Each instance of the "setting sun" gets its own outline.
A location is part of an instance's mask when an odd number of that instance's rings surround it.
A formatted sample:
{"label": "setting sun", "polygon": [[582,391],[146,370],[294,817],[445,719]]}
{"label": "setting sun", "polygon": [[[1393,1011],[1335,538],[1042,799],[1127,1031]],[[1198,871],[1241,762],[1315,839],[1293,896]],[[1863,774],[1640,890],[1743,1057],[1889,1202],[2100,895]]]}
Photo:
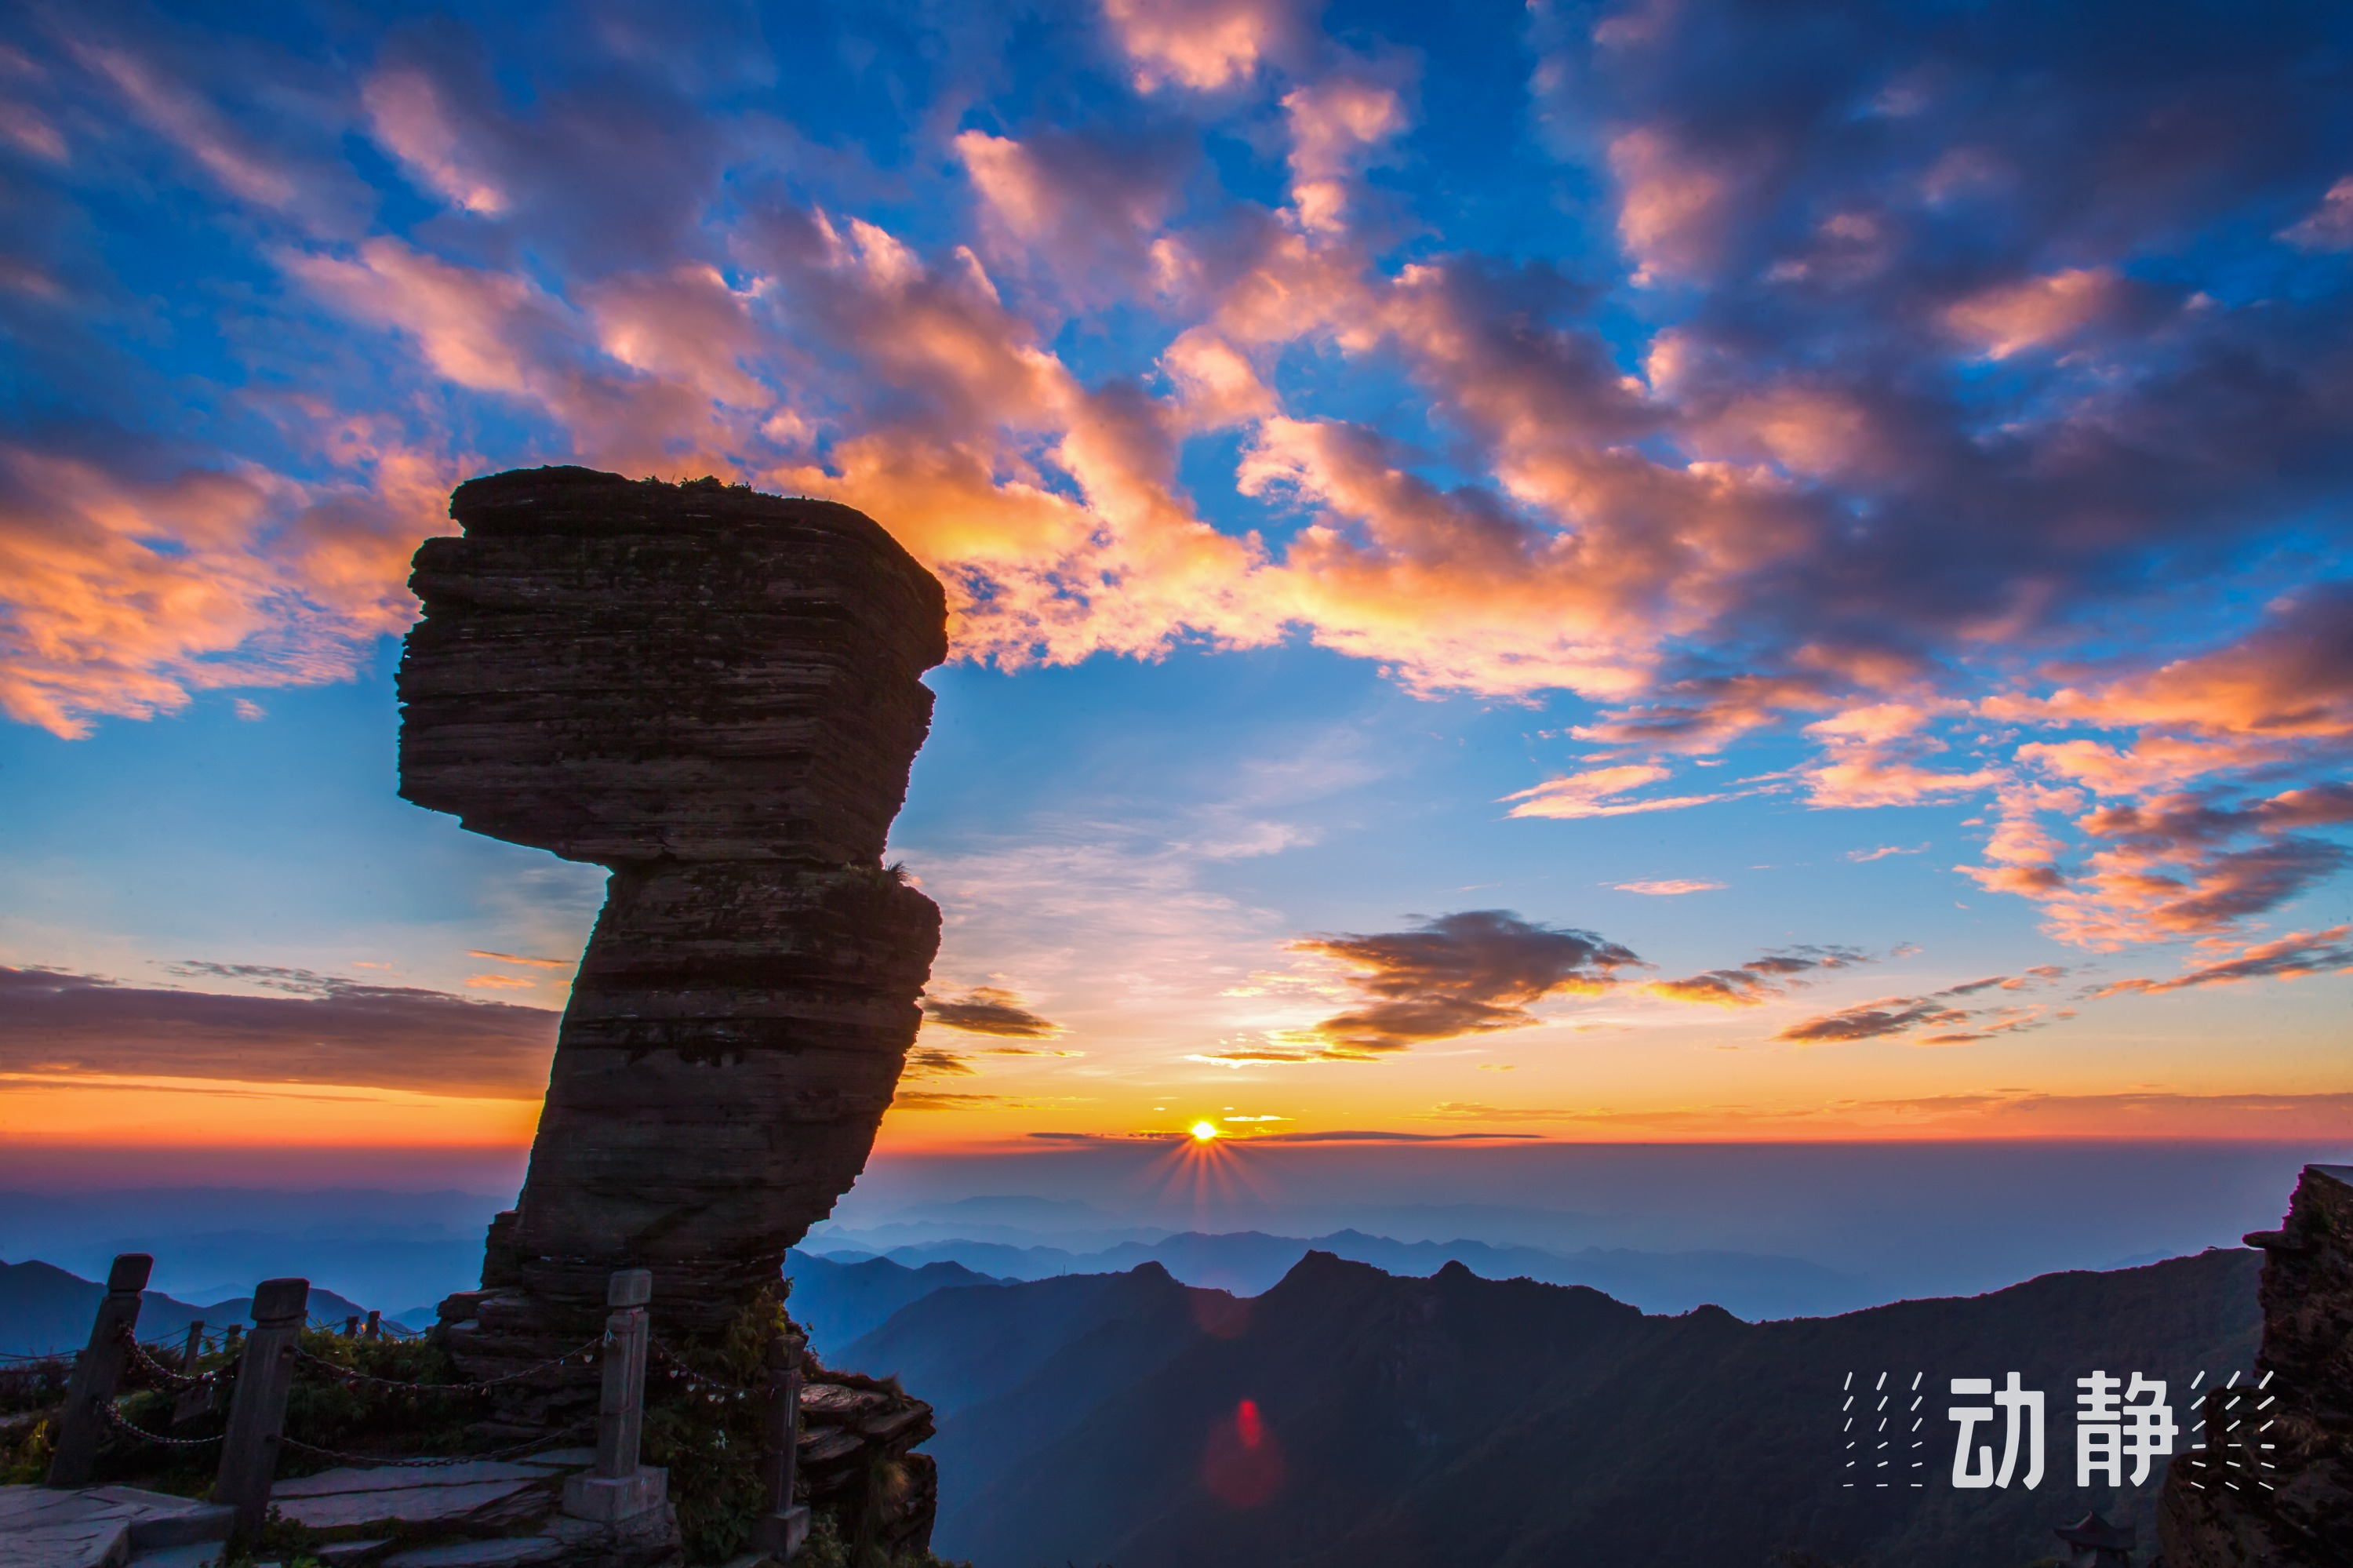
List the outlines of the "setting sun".
{"label": "setting sun", "polygon": [[1219,1130],[1216,1126],[1206,1120],[1195,1123],[1190,1129],[1191,1137],[1198,1141],[1208,1142],[1219,1137]]}

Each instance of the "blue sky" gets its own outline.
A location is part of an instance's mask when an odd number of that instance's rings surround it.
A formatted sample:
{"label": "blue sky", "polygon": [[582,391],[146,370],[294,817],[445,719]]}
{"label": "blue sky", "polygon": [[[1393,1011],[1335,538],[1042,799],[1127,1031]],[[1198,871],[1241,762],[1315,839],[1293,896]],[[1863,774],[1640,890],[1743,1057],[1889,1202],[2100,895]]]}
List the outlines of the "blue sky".
{"label": "blue sky", "polygon": [[[1451,8],[1172,0],[998,6],[656,6],[26,8],[0,26],[0,959],[15,967],[0,1128],[88,1142],[165,1126],[200,1142],[210,1083],[347,1089],[332,1132],[290,1098],[253,1123],[265,1135],[491,1141],[526,1136],[545,1022],[601,895],[597,873],[473,837],[396,799],[391,688],[409,555],[467,475],[555,461],[834,496],[868,510],[951,586],[955,653],[893,843],[948,916],[933,997],[1026,1012],[1027,1035],[929,1025],[884,1139],[910,1146],[1161,1130],[1213,1114],[1240,1134],[1440,1130],[1566,1137],[2315,1136],[2348,1124],[2353,456],[2353,97],[2337,7],[1675,5]],[[356,1009],[444,1044],[278,1050],[265,1008],[216,1017],[219,998],[301,1001],[310,1042]]]}

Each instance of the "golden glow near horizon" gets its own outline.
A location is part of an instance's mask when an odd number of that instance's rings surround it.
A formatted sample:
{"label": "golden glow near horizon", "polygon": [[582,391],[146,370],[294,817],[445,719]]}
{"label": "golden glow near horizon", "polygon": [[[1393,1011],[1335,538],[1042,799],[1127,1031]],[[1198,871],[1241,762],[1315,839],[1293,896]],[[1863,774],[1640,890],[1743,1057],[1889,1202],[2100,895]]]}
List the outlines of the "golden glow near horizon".
{"label": "golden glow near horizon", "polygon": [[1219,1128],[1207,1119],[1194,1123],[1189,1130],[1192,1138],[1198,1142],[1208,1142],[1217,1139],[1220,1136]]}

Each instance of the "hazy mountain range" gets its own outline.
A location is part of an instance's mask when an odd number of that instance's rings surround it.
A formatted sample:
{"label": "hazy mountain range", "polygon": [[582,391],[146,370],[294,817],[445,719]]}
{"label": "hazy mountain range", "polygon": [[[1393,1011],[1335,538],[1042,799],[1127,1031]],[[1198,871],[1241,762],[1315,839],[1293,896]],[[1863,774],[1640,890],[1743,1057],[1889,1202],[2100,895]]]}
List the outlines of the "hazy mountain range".
{"label": "hazy mountain range", "polygon": [[[36,1355],[79,1351],[88,1343],[96,1308],[105,1294],[105,1287],[37,1260],[11,1265],[0,1261],[0,1354]],[[140,1340],[153,1341],[184,1336],[191,1321],[201,1320],[212,1330],[233,1323],[250,1328],[251,1292],[204,1305],[191,1304],[153,1290],[143,1292],[136,1330]],[[308,1310],[312,1320],[337,1325],[368,1309],[333,1292],[313,1287]]]}
{"label": "hazy mountain range", "polygon": [[[2167,1378],[2177,1389],[2250,1366],[2259,1329],[2254,1253],[2220,1250],[2126,1271],[2052,1275],[1983,1297],[1905,1302],[1830,1319],[1746,1324],[1715,1309],[1652,1317],[1588,1289],[1480,1278],[1458,1264],[1419,1280],[1313,1252],[1255,1300],[1183,1285],[1163,1267],[934,1292],[831,1359],[872,1373],[895,1372],[939,1409],[940,1552],[990,1568],[1110,1563],[1124,1568],[1509,1568],[1583,1561],[1620,1568],[1716,1568],[1763,1563],[1779,1550],[1905,1568],[2019,1568],[2056,1550],[2051,1530],[2096,1506],[2148,1531],[2161,1474],[2121,1493],[2073,1486],[2073,1379],[2097,1368]],[[1948,1379],[2016,1371],[2049,1395],[2049,1466],[2040,1488],[1964,1493],[1949,1486]],[[1850,1471],[1841,1393],[1850,1377],[1869,1392],[1884,1372],[1894,1387],[1896,1437],[1885,1472],[1867,1445]],[[1921,1448],[1903,1437],[1914,1377],[1923,1392]],[[1899,1478],[1887,1489],[1843,1480],[1877,1473]]]}
{"label": "hazy mountain range", "polygon": [[[1675,1312],[1711,1303],[1749,1319],[1825,1314],[1873,1304],[1876,1299],[1866,1281],[1799,1259],[1722,1251],[1649,1253],[1624,1248],[1588,1247],[1571,1254],[1470,1240],[1407,1242],[1346,1230],[1308,1239],[1250,1232],[1222,1234],[1181,1233],[1148,1242],[1130,1240],[1088,1253],[1055,1245],[957,1240],[894,1246],[881,1255],[914,1268],[950,1262],[999,1278],[1031,1280],[1063,1275],[1124,1272],[1147,1263],[1160,1265],[1180,1282],[1250,1296],[1270,1288],[1310,1251],[1321,1251],[1399,1275],[1428,1276],[1451,1262],[1490,1279],[1525,1277],[1555,1284],[1588,1286],[1647,1311]],[[820,1253],[843,1262],[868,1255],[855,1251]]]}

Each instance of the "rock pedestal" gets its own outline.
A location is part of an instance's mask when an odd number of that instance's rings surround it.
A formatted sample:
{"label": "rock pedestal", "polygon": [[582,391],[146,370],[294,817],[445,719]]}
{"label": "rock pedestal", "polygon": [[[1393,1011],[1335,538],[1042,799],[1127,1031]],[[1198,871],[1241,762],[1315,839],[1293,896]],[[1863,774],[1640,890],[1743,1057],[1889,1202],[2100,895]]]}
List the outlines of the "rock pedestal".
{"label": "rock pedestal", "polygon": [[2264,1325],[2257,1368],[2262,1386],[2207,1392],[2199,1408],[2206,1447],[2176,1455],[2168,1470],[2157,1517],[2163,1560],[2168,1568],[2338,1568],[2353,1561],[2353,1166],[2313,1165],[2305,1168],[2283,1228],[2245,1237],[2267,1254],[2260,1287]]}
{"label": "rock pedestal", "polygon": [[575,980],[519,1208],[492,1225],[480,1292],[452,1299],[445,1337],[462,1367],[491,1376],[594,1333],[614,1270],[650,1269],[655,1331],[714,1330],[778,1276],[783,1256],[860,1174],[919,1022],[917,998],[938,943],[938,910],[880,863],[933,703],[918,677],[946,656],[941,585],[868,517],[836,503],[771,497],[707,480],[678,485],[553,467],[470,481],[450,502],[465,536],[426,541],[410,582],[425,608],[400,663],[401,794],[477,832],[612,868],[608,895]]}

